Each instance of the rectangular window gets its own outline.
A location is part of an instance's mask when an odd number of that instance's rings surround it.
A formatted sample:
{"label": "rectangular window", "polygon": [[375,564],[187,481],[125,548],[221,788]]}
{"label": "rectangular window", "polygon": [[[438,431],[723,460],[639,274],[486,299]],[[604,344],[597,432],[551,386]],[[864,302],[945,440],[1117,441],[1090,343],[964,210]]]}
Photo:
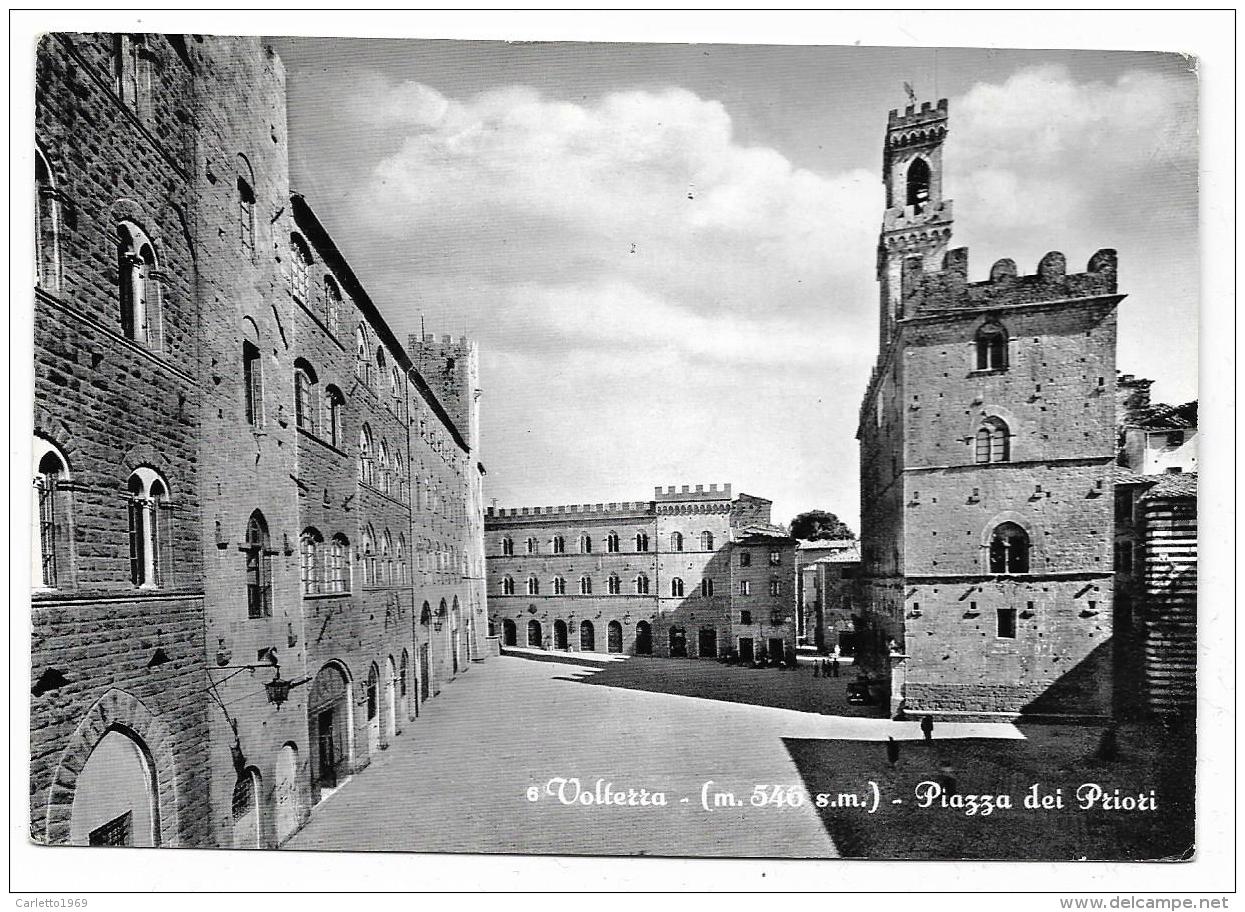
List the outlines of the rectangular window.
{"label": "rectangular window", "polygon": [[769,584],[769,592],[771,596],[779,596],[782,592],[782,583],[778,580],[771,580]]}
{"label": "rectangular window", "polygon": [[41,554],[42,584],[46,587],[55,587],[57,579],[56,564],[56,522],[55,509],[56,483],[54,478],[49,475],[43,475],[38,486],[39,510],[39,527]]}
{"label": "rectangular window", "polygon": [[739,565],[742,567],[750,566],[751,562],[751,553],[745,550],[740,552],[740,556]]}
{"label": "rectangular window", "polygon": [[145,583],[145,554],[144,550],[145,542],[144,521],[145,507],[141,501],[131,500],[128,505],[129,515],[129,545],[131,580],[132,584],[137,586]]}
{"label": "rectangular window", "polygon": [[247,341],[243,346],[243,381],[245,401],[245,415],[247,423],[258,428],[262,422],[262,394],[260,356],[259,348]]}
{"label": "rectangular window", "polygon": [[1016,637],[1016,610],[1013,608],[1002,608],[997,610],[997,637],[1013,639]]}
{"label": "rectangular window", "polygon": [[781,564],[781,552],[777,551],[771,551],[769,555],[769,562],[771,566],[777,566]]}
{"label": "rectangular window", "polygon": [[752,624],[752,618],[750,610],[742,610],[740,613],[740,623],[743,624],[748,625]]}
{"label": "rectangular window", "polygon": [[750,581],[746,580],[742,580],[740,583],[740,595],[750,595]]}

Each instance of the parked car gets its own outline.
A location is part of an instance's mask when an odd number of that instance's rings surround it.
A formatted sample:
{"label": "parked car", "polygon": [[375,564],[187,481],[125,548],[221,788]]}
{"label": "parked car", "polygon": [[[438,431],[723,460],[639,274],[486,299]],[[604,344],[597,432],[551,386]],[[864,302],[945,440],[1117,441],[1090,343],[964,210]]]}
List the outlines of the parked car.
{"label": "parked car", "polygon": [[847,703],[854,705],[872,705],[874,701],[869,691],[869,686],[867,681],[860,680],[847,683]]}

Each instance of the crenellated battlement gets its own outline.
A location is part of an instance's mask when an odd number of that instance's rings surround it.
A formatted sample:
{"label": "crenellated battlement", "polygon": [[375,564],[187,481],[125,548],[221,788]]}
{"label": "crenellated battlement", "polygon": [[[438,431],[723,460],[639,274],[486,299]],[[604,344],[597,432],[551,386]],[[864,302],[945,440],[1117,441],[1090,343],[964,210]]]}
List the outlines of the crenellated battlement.
{"label": "crenellated battlement", "polygon": [[526,521],[549,517],[566,518],[576,516],[584,516],[595,517],[613,514],[651,514],[655,512],[653,501],[637,501],[588,504],[579,504],[509,508],[487,507],[486,512],[486,520],[515,520]]}
{"label": "crenellated battlement", "polygon": [[915,105],[908,105],[901,115],[897,108],[889,111],[886,140],[888,147],[897,148],[918,144],[940,141],[945,135],[947,129],[948,111],[948,101],[944,97],[934,105],[929,102],[923,102],[919,108]]}
{"label": "crenellated battlement", "polygon": [[992,266],[987,280],[969,283],[968,278],[968,248],[951,249],[944,256],[941,269],[929,273],[920,258],[914,257],[904,261],[902,279],[903,319],[910,319],[946,311],[964,309],[988,309],[1053,301],[1115,295],[1117,291],[1117,252],[1112,249],[1100,249],[1089,259],[1086,272],[1071,274],[1066,273],[1066,257],[1055,250],[1043,256],[1033,275],[1021,275],[1012,259],[1001,259]]}
{"label": "crenellated battlement", "polygon": [[670,485],[664,489],[660,486],[655,487],[654,500],[661,502],[695,501],[716,500],[729,500],[732,496],[732,485],[728,483],[721,486],[711,483],[707,488],[703,485],[695,485],[694,490],[688,485],[683,485],[676,490],[676,486]]}

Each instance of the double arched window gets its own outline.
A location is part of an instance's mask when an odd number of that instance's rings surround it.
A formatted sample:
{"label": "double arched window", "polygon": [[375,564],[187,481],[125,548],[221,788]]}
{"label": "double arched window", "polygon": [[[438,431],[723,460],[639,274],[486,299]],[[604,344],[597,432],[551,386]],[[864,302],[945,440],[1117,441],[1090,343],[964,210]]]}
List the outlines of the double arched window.
{"label": "double arched window", "polygon": [[374,485],[375,481],[373,439],[370,427],[366,423],[360,428],[358,463],[358,477],[361,482],[368,485]]}
{"label": "double arched window", "polygon": [[1001,419],[994,417],[985,420],[975,434],[975,462],[981,464],[1009,462],[1010,458],[1010,438],[1008,425]]}
{"label": "double arched window", "polygon": [[272,552],[267,524],[261,512],[256,510],[251,515],[247,525],[244,547],[248,618],[254,619],[272,616],[272,577],[271,560]]}
{"label": "double arched window", "polygon": [[553,593],[556,595],[564,595],[566,587],[566,580],[559,576],[553,578]]}
{"label": "double arched window", "polygon": [[638,532],[635,537],[636,547],[636,552],[647,552],[649,549],[649,539],[647,534],[643,532]]}
{"label": "double arched window", "polygon": [[168,496],[166,483],[153,469],[143,466],[133,472],[127,482],[129,522],[130,575],[132,584],[145,588],[158,587],[162,582],[163,565],[162,507]]}
{"label": "double arched window", "polygon": [[684,581],[680,578],[676,577],[671,579],[671,597],[682,597],[684,594]]}
{"label": "double arched window", "polygon": [[712,551],[714,547],[714,537],[712,533],[708,531],[702,531],[700,538],[702,551]]}
{"label": "double arched window", "polygon": [[395,581],[393,558],[393,541],[390,531],[386,529],[381,538],[381,565],[379,581],[381,585],[391,586]]}
{"label": "double arched window", "polygon": [[592,595],[592,581],[590,576],[581,576],[579,583],[579,591],[581,595]]}
{"label": "double arched window", "polygon": [[512,556],[514,553],[514,542],[509,536],[503,538],[501,543],[503,556]]}
{"label": "double arched window", "polygon": [[365,586],[378,586],[377,573],[377,559],[374,529],[369,525],[362,530],[361,549],[361,559],[363,566],[363,581]]}
{"label": "double arched window", "polygon": [[343,419],[345,401],[342,392],[335,386],[329,385],[325,387],[324,402],[324,425],[322,429],[322,434],[332,446],[341,449],[345,442]]}
{"label": "double arched window", "polygon": [[977,370],[1006,370],[1008,366],[1008,336],[1004,327],[994,321],[983,325],[978,329],[975,340]]}
{"label": "double arched window", "polygon": [[642,595],[648,595],[650,587],[649,580],[646,574],[641,573],[637,575],[634,581],[634,588],[635,594]]}
{"label": "double arched window", "polygon": [[1005,522],[998,525],[993,531],[989,545],[989,568],[991,573],[1008,574],[1028,573],[1030,565],[1030,540],[1026,531],[1016,523]]}
{"label": "double arched window", "polygon": [[527,581],[527,594],[531,596],[539,595],[540,588],[539,581],[535,576],[530,576]]}
{"label": "double arched window", "polygon": [[611,532],[607,537],[607,553],[618,553],[620,550],[620,543],[618,533]]}
{"label": "double arched window", "polygon": [[584,532],[579,539],[579,551],[586,554],[592,552],[592,536]]}
{"label": "double arched window", "polygon": [[378,485],[380,490],[388,495],[391,491],[391,479],[389,449],[386,440],[382,438],[379,448],[378,467]]}
{"label": "double arched window", "polygon": [[49,441],[36,436],[33,453],[34,471],[33,484],[35,504],[34,510],[37,526],[32,535],[33,577],[36,587],[53,588],[64,584],[64,576],[67,571],[65,552],[67,543],[68,497],[62,487],[69,479],[68,464],[62,453]]}
{"label": "double arched window", "polygon": [[371,340],[364,324],[359,324],[356,329],[356,375],[363,384],[370,388],[372,384]]}
{"label": "double arched window", "polygon": [[117,242],[120,318],[123,335],[152,348],[158,348],[160,319],[160,301],[157,260],[153,246],[144,232],[132,222],[121,222],[117,228]]}
{"label": "double arched window", "polygon": [[514,579],[508,576],[503,578],[502,583],[502,595],[513,596],[515,593],[515,584]]}
{"label": "double arched window", "polygon": [[670,537],[670,550],[676,552],[681,552],[684,548],[684,542],[682,532],[673,532]]}
{"label": "double arched window", "polygon": [[701,593],[702,597],[711,597],[713,594],[713,580],[707,577],[702,579],[701,586]]}
{"label": "double arched window", "polygon": [[561,554],[565,553],[565,540],[563,536],[559,535],[553,537],[552,542],[552,552],[555,554]]}
{"label": "double arched window", "polygon": [[615,574],[611,574],[608,579],[607,586],[608,594],[613,595],[619,595],[621,592],[621,579]]}
{"label": "double arched window", "polygon": [[333,537],[329,558],[329,587],[331,592],[349,592],[351,588],[351,569],[350,546],[348,538],[340,533]]}
{"label": "double arched window", "polygon": [[323,283],[323,314],[326,326],[333,335],[337,335],[341,318],[342,304],[342,295],[339,287],[333,276],[325,275]]}

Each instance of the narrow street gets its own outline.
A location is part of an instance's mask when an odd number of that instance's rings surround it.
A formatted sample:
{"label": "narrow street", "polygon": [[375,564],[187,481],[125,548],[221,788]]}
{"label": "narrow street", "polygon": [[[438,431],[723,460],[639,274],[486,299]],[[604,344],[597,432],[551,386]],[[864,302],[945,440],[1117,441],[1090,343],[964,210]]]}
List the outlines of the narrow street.
{"label": "narrow street", "polygon": [[[286,849],[699,856],[835,857],[835,848],[811,806],[749,806],[754,786],[801,786],[800,777],[782,738],[850,738],[869,741],[922,737],[916,725],[873,718],[848,718],[636,689],[619,678],[618,665],[634,665],[636,677],[651,677],[657,664],[674,666],[698,677],[733,672],[714,663],[648,659],[609,664],[616,684],[590,687],[588,680],[604,672],[586,666],[494,656],[446,686],[382,756],[315,809],[308,824],[285,845]],[[666,807],[564,804],[545,787],[554,778],[578,778],[584,791],[595,792],[598,777],[611,785],[611,792],[645,789],[665,794]],[[1011,725],[944,725],[943,734],[1020,737]],[[713,791],[735,793],[739,806],[703,809],[702,786],[711,779]],[[757,682],[778,682],[783,672],[757,672]],[[565,796],[574,801],[574,786],[568,784]],[[535,787],[536,801],[529,801],[528,788]]]}

